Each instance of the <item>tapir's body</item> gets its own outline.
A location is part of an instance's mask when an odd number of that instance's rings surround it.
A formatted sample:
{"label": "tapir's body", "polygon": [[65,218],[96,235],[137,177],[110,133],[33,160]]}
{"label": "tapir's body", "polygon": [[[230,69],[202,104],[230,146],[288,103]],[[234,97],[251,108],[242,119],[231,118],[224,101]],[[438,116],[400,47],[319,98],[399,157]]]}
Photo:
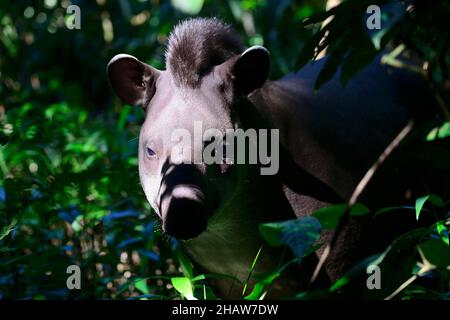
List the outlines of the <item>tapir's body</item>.
{"label": "tapir's body", "polygon": [[[298,170],[305,171],[337,192],[342,199],[348,200],[360,180],[384,149],[407,123],[410,118],[407,102],[411,100],[418,83],[412,79],[408,84],[391,70],[380,65],[379,60],[375,61],[343,88],[337,76],[314,95],[313,90],[315,80],[326,59],[311,63],[297,73],[291,74],[277,81],[267,81],[263,87],[252,94],[249,98],[254,108],[270,127],[280,129],[280,142],[292,159],[282,161],[282,165],[293,160],[298,166]],[[185,243],[185,247],[192,257],[201,257],[197,262],[207,271],[231,275],[245,282],[251,264],[263,242],[259,236],[257,227],[260,223],[305,216],[328,204],[327,196],[322,194],[320,188],[315,189],[309,182],[310,176],[302,187],[303,172],[297,173],[293,167],[281,167],[278,177],[270,177],[253,174],[250,180],[242,182],[234,200],[224,211],[211,218],[212,229]],[[327,267],[328,274],[334,281],[344,273],[356,259],[352,254],[360,235],[360,226],[353,222],[342,235],[342,239]],[[292,277],[272,286],[272,296],[287,295],[300,286],[304,288],[311,275],[311,267],[315,265],[316,259],[311,258],[304,267],[305,277],[300,276],[297,283]],[[255,273],[274,270],[280,262],[280,251],[264,245]],[[238,297],[241,293],[242,287],[225,282],[222,292],[225,296]],[[366,203],[377,202],[380,207],[383,203],[383,195],[387,195],[391,189],[385,186],[385,190],[365,197]],[[215,232],[215,218],[217,223],[219,231]],[[294,182],[291,175],[299,177]]]}
{"label": "tapir's body", "polygon": [[[330,203],[347,201],[357,184],[379,155],[410,119],[411,102],[420,103],[421,88],[419,82],[375,61],[343,87],[336,76],[314,95],[312,87],[325,60],[313,62],[297,73],[291,74],[277,81],[265,81],[268,71],[268,52],[259,47],[243,52],[230,29],[215,19],[195,19],[180,24],[169,39],[166,71],[158,71],[140,62],[136,58],[123,55],[116,57],[110,62],[108,72],[112,86],[123,101],[146,107],[146,120],[141,130],[139,158],[141,181],[148,200],[161,218],[164,232],[183,240],[182,244],[194,261],[206,272],[230,275],[245,283],[252,262],[263,245],[254,273],[273,272],[281,263],[282,250],[265,245],[258,231],[258,224],[304,216]],[[180,126],[192,131],[193,121],[202,121],[207,128],[218,128],[221,132],[228,128],[279,128],[281,150],[280,169],[276,176],[263,176],[255,165],[220,165],[220,169],[207,165],[174,164],[170,152],[173,148],[170,133]],[[339,277],[358,256],[352,253],[357,246],[361,231],[358,222],[352,222],[345,229],[327,265],[328,276],[332,279]],[[293,294],[309,280],[315,257],[311,256],[302,263],[303,272],[289,271],[274,284],[269,293],[273,298]],[[240,297],[243,286],[228,280],[216,280],[218,291],[223,297]],[[364,195],[365,204],[371,205],[376,200],[382,205],[381,197],[389,192],[386,188]]]}

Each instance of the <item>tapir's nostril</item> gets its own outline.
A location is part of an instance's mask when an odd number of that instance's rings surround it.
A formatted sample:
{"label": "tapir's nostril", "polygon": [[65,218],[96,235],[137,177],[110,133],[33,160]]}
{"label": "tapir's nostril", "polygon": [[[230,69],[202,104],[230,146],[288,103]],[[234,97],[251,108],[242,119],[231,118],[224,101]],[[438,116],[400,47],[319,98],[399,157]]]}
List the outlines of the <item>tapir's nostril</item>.
{"label": "tapir's nostril", "polygon": [[163,230],[175,238],[185,240],[194,238],[201,234],[207,228],[207,216],[205,207],[202,202],[186,198],[174,198],[170,203],[167,212],[163,214]]}

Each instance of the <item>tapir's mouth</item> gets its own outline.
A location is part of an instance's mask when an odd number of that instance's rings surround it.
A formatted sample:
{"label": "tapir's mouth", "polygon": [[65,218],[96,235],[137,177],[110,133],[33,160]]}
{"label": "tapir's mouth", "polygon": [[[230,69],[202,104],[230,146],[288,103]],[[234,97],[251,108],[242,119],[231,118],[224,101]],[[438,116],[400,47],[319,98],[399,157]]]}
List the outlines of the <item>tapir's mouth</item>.
{"label": "tapir's mouth", "polygon": [[207,228],[207,218],[205,208],[201,203],[185,198],[177,199],[171,202],[169,210],[164,218],[163,216],[163,230],[175,238],[185,240],[194,238],[201,234]]}
{"label": "tapir's mouth", "polygon": [[161,209],[162,217],[162,228],[166,233],[175,238],[182,240],[188,240],[196,237],[206,230],[207,225],[208,213],[207,207],[205,203],[203,191],[190,185],[179,185],[174,187],[170,196],[164,201]]}

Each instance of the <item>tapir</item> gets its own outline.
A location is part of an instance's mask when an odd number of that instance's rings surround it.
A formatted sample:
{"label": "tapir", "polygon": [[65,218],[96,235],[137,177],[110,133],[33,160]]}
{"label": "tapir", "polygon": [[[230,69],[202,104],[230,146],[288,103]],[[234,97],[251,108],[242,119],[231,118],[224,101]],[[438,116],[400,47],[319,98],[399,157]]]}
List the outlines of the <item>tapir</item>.
{"label": "tapir", "polygon": [[[405,72],[382,65],[378,57],[343,87],[337,75],[315,93],[314,83],[327,58],[311,62],[301,69],[274,81],[268,80],[271,57],[269,51],[260,45],[246,48],[230,26],[215,18],[194,18],[179,23],[170,34],[166,51],[166,70],[159,70],[128,54],[113,56],[106,69],[111,88],[124,103],[140,106],[145,110],[145,120],[140,131],[138,156],[140,181],[148,201],[160,220],[163,232],[177,239],[196,265],[205,272],[229,275],[238,280],[216,279],[212,284],[219,296],[226,298],[239,298],[248,279],[250,266],[261,247],[260,255],[252,275],[259,275],[276,270],[283,258],[283,250],[268,246],[258,231],[259,224],[308,216],[316,210],[330,204],[346,202],[365,173],[412,116],[411,106],[425,101],[419,95],[423,90],[419,81]],[[181,128],[193,133],[195,122],[201,122],[203,130],[214,128],[224,133],[229,129],[267,128],[279,130],[279,171],[273,175],[261,175],[259,165],[228,162],[210,164],[187,161],[174,161],[172,150],[178,142],[171,139],[172,132]],[[361,242],[361,225],[351,220],[344,229],[320,277],[324,282],[336,280],[356,261],[355,249]],[[271,285],[268,297],[289,297],[305,286],[317,261],[317,255],[309,255],[296,270],[288,270]],[[362,199],[369,205],[390,196],[389,185],[365,194]],[[193,153],[205,148],[206,144],[187,144]],[[247,284],[250,291],[256,280],[251,276]],[[328,241],[331,234],[325,232],[321,240]]]}

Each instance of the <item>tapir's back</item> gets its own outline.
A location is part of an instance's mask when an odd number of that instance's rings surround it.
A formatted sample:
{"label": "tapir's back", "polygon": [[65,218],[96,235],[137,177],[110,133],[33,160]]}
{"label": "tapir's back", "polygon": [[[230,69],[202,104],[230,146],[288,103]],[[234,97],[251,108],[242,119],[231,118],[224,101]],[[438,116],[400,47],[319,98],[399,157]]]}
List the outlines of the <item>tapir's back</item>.
{"label": "tapir's back", "polygon": [[[380,59],[377,59],[342,87],[338,74],[313,94],[313,90],[316,79],[326,60],[322,59],[308,65],[296,73],[292,73],[275,82],[268,82],[262,90],[251,98],[260,111],[271,123],[273,127],[280,129],[280,140],[296,164],[340,195],[343,201],[348,200],[358,183],[377,158],[414,115],[417,109],[424,109],[428,100],[432,102],[424,85],[418,76],[405,71],[393,69],[380,64]],[[400,231],[395,229],[391,234],[385,228],[385,221],[378,224],[370,219],[369,230],[362,226],[359,221],[352,220],[342,233],[339,241],[329,260],[327,270],[331,278],[337,278],[360,258],[354,249],[360,244],[379,244],[380,248],[360,249],[366,253],[378,250]],[[405,202],[399,197],[404,195],[404,189],[394,184],[403,182],[400,176],[396,178],[390,176],[394,171],[386,170],[384,166],[374,180],[360,200],[366,205],[387,206]],[[327,204],[313,194],[305,194],[285,185],[285,193],[297,216],[308,215]],[[298,184],[305,184],[304,179],[296,179]],[[323,237],[330,239],[331,233],[325,233]],[[311,183],[307,183],[303,190],[310,188]],[[400,222],[402,227],[407,225],[404,220]],[[369,237],[362,242],[361,235]],[[382,239],[371,238],[374,234]]]}
{"label": "tapir's back", "polygon": [[425,89],[418,77],[410,73],[382,66],[378,58],[357,75],[345,86],[341,84],[338,74],[318,90],[316,94],[313,93],[314,84],[318,75],[326,60],[322,59],[306,66],[296,73],[292,73],[277,81],[268,83],[261,92],[261,96],[255,98],[256,104],[263,105],[260,110],[270,118],[274,127],[280,128],[282,142],[292,155],[297,163],[309,172],[331,186],[344,198],[348,198],[356,185],[378,156],[409,120],[416,106],[423,107],[422,103],[426,100]]}

